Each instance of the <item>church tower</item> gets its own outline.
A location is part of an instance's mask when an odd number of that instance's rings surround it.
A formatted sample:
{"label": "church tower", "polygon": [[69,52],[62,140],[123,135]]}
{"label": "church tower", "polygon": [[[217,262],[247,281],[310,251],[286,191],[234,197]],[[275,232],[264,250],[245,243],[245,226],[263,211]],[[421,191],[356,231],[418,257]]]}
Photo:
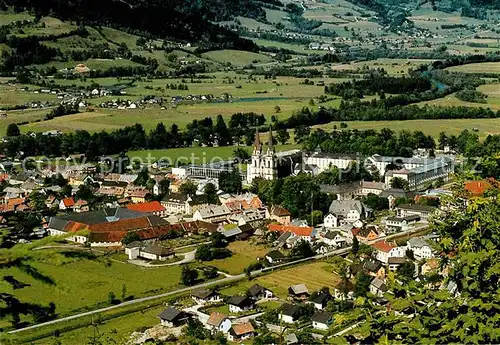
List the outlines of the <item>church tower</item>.
{"label": "church tower", "polygon": [[265,156],[263,157],[264,161],[263,177],[269,180],[273,180],[277,178],[277,162],[274,145],[274,139],[272,133],[272,129],[270,126],[269,133],[269,137],[267,150]]}
{"label": "church tower", "polygon": [[264,153],[258,130],[256,132],[251,159],[251,163],[247,170],[247,183],[251,183],[255,178],[260,177],[270,180],[277,178],[277,162],[273,140],[272,132],[270,128],[269,137],[269,142],[267,146],[266,152]]}

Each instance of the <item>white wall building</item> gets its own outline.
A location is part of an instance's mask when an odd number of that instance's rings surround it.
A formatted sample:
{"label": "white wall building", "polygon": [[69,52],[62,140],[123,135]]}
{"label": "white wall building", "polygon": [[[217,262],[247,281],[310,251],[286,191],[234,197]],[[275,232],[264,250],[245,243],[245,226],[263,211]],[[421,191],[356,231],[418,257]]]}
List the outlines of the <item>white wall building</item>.
{"label": "white wall building", "polygon": [[247,181],[250,185],[255,178],[260,177],[269,180],[273,180],[277,178],[278,174],[278,166],[275,149],[273,143],[272,131],[270,129],[269,136],[269,140],[267,150],[264,154],[262,148],[258,131],[256,133],[253,150],[251,158],[251,163],[248,167],[247,172]]}

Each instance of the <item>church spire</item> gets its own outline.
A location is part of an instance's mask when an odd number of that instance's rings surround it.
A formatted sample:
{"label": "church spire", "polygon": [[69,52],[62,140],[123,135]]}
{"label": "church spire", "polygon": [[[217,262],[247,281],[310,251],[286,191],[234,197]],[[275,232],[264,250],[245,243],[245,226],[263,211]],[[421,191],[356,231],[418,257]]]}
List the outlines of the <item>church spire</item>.
{"label": "church spire", "polygon": [[262,145],[261,145],[259,132],[257,127],[255,135],[254,144],[254,151],[260,152],[261,150]]}

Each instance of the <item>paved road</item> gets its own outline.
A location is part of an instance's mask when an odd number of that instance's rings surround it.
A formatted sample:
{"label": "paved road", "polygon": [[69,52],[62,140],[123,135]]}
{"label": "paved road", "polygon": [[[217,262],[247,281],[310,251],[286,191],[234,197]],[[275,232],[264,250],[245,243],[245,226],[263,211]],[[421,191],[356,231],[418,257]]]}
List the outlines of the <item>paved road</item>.
{"label": "paved road", "polygon": [[[126,306],[153,300],[170,296],[178,293],[187,292],[200,288],[232,282],[246,278],[246,274],[238,274],[240,275],[228,276],[218,280],[200,284],[190,287],[183,288],[157,295],[127,301],[120,304],[111,306],[58,319],[53,320],[38,324],[10,331],[7,333],[13,334],[46,326],[91,315],[94,314],[116,309]],[[330,252],[303,259],[293,261],[251,272],[253,277],[254,276],[280,268],[308,261],[320,259],[335,255],[341,255],[346,254],[351,250],[351,246],[339,249]],[[406,231],[386,236],[385,239],[390,239],[407,235],[427,228],[427,224]],[[372,243],[381,239],[380,239],[368,242]]]}

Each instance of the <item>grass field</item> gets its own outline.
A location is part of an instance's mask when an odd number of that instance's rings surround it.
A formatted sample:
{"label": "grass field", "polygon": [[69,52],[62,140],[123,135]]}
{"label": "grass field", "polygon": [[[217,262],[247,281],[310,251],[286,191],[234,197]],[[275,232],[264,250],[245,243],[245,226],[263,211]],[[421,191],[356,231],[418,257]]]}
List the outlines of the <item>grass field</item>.
{"label": "grass field", "polygon": [[256,258],[265,256],[271,249],[261,245],[252,244],[247,241],[238,241],[234,242],[231,242],[228,247],[233,253],[232,257],[220,260],[215,260],[206,262],[207,265],[216,267],[220,270],[234,275],[242,273],[244,269],[251,264],[256,262]]}
{"label": "grass field", "polygon": [[485,62],[481,63],[467,64],[465,65],[455,66],[447,68],[447,70],[455,72],[476,73],[500,73],[500,62]]}
{"label": "grass field", "polygon": [[50,17],[42,17],[39,23],[20,29],[19,28],[17,33],[14,31],[15,36],[24,37],[35,35],[57,35],[64,34],[68,33],[77,28],[77,27],[67,22],[64,22],[56,18]]}
{"label": "grass field", "polygon": [[[418,120],[396,121],[354,121],[346,122],[349,129],[372,129],[379,130],[383,128],[389,128],[397,132],[403,130],[417,130],[422,131],[426,134],[434,137],[438,136],[440,132],[444,132],[448,134],[459,134],[463,129],[473,130],[475,127],[478,131],[480,136],[484,138],[489,134],[500,134],[500,119],[456,119],[446,120],[438,119],[436,120]],[[316,126],[328,131],[333,129],[335,124],[340,129],[340,122],[333,122],[326,125]]]}
{"label": "grass field", "polygon": [[38,303],[45,306],[52,302],[56,303],[56,311],[59,317],[85,310],[94,309],[98,306],[107,306],[107,297],[109,292],[113,292],[120,299],[122,287],[126,286],[127,296],[136,298],[168,291],[179,286],[181,267],[176,266],[148,269],[123,263],[114,262],[99,258],[91,260],[84,257],[75,257],[53,250],[45,250],[37,253],[36,260],[27,262],[41,274],[46,276],[53,280],[54,284],[47,284],[33,278],[16,267],[0,270],[2,275],[10,275],[30,286],[14,290],[7,284],[2,284],[3,292],[12,294],[24,302]]}
{"label": "grass field", "polygon": [[229,64],[240,67],[246,66],[250,64],[267,63],[272,61],[272,59],[265,55],[251,52],[234,50],[220,50],[216,51],[213,51],[202,54],[202,57],[221,63],[225,64]]}
{"label": "grass field", "polygon": [[48,94],[40,93],[36,94],[31,91],[25,91],[20,89],[25,85],[0,85],[0,107],[8,107],[18,105],[22,105],[26,103],[41,101],[57,101],[57,96],[52,94]]}
{"label": "grass field", "polygon": [[51,110],[46,108],[44,109],[30,109],[11,111],[7,111],[7,117],[0,118],[0,135],[5,135],[6,130],[7,126],[11,123],[15,123],[30,122],[40,120],[44,118],[46,114]]}
{"label": "grass field", "polygon": [[[309,105],[309,99],[284,99],[279,99],[245,102],[221,103],[203,103],[192,105],[182,105],[175,108],[169,108],[162,110],[158,107],[152,107],[144,109],[125,110],[107,109],[97,109],[93,112],[86,112],[55,118],[51,120],[38,123],[27,124],[22,127],[22,131],[45,131],[51,129],[57,129],[67,133],[83,128],[91,132],[116,129],[137,123],[141,123],[147,131],[154,128],[160,121],[169,127],[175,123],[182,129],[195,119],[199,120],[208,117],[215,117],[219,114],[228,119],[235,113],[253,112],[259,114],[265,114],[269,121],[273,114],[279,119],[286,119],[296,110]],[[277,104],[282,110],[276,114],[275,109]]]}
{"label": "grass field", "polygon": [[249,287],[257,283],[271,290],[277,296],[285,300],[288,295],[288,287],[294,285],[303,283],[307,286],[310,293],[325,287],[329,287],[332,291],[334,286],[338,281],[339,277],[332,273],[334,265],[324,262],[312,262],[314,263],[305,264],[295,267],[276,271],[256,278],[249,281],[244,281],[235,286],[232,286],[221,290],[221,293],[227,295],[244,294]]}

